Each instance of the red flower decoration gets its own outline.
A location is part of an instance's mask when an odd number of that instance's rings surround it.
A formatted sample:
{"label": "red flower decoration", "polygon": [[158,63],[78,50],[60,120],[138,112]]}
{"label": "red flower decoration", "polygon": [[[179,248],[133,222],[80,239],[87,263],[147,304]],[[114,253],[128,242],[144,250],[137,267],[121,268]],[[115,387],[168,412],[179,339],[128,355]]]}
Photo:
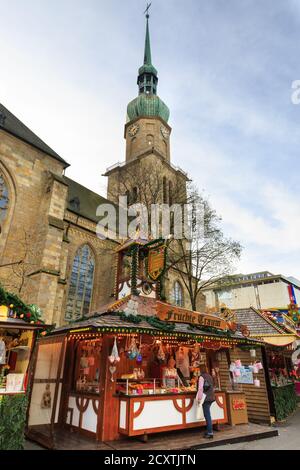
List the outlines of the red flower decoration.
{"label": "red flower decoration", "polygon": [[29,313],[27,313],[26,315],[26,319],[27,317],[28,319],[31,318],[31,314]]}

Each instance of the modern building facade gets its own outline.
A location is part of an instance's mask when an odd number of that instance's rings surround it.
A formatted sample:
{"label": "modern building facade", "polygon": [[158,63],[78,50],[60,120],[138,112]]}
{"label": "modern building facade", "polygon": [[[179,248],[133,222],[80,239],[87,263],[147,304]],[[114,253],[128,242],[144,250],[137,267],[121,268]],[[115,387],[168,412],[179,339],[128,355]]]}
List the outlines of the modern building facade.
{"label": "modern building facade", "polygon": [[225,304],[228,308],[235,309],[240,309],[252,307],[263,310],[276,309],[286,310],[289,304],[294,303],[299,304],[300,300],[300,282],[293,278],[286,277],[282,275],[275,275],[267,271],[243,275],[241,274],[227,277],[203,290],[205,296],[208,309],[218,309]]}

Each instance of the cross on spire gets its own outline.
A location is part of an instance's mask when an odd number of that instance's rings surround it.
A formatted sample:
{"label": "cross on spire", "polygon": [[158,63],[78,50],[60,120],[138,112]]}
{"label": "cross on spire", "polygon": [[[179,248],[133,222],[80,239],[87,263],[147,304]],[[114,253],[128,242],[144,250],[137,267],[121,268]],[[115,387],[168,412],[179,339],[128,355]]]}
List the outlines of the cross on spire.
{"label": "cross on spire", "polygon": [[147,7],[144,13],[145,15],[146,13],[146,17],[148,20],[150,16],[149,14],[149,10],[152,4],[153,3],[149,3],[149,5],[147,2]]}

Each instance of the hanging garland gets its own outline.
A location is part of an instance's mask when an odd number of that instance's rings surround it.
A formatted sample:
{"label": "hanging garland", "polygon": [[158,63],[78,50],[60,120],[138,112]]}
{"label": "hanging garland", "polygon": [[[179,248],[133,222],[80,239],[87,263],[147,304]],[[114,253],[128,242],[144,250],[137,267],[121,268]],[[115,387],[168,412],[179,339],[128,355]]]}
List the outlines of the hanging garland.
{"label": "hanging garland", "polygon": [[147,316],[137,315],[138,316],[132,315],[127,315],[126,316],[124,312],[116,312],[116,316],[117,314],[123,321],[128,322],[135,324],[139,324],[143,321],[145,321],[151,326],[165,332],[173,332],[175,328],[175,324],[171,324],[160,320],[156,317],[152,316],[151,317]]}
{"label": "hanging garland", "polygon": [[187,329],[191,331],[199,331],[209,333],[218,334],[218,336],[222,336],[230,338],[234,337],[234,334],[230,331],[229,330],[227,331],[219,330],[216,328],[206,326],[188,325]]}
{"label": "hanging garland", "polygon": [[[6,306],[9,310],[9,317],[14,318],[20,319],[30,324],[40,325],[44,325],[44,321],[42,319],[42,311],[38,306],[33,304],[29,305],[25,304],[16,294],[6,291],[0,284],[0,305]],[[44,336],[51,331],[52,331],[55,326],[44,328],[44,330],[38,332],[38,334]]]}
{"label": "hanging garland", "polygon": [[118,314],[121,319],[121,320],[130,322],[131,323],[137,324],[141,323],[144,319],[145,318],[139,315],[136,316],[131,314],[129,315],[127,315],[123,312],[119,312]]}
{"label": "hanging garland", "polygon": [[156,317],[145,317],[146,321],[153,327],[157,328],[160,330],[167,332],[173,332],[175,329],[175,324],[168,323],[161,320]]}
{"label": "hanging garland", "polygon": [[139,249],[137,245],[134,245],[131,250],[132,261],[131,264],[131,290],[133,295],[138,295],[137,285],[138,265],[138,261]]}

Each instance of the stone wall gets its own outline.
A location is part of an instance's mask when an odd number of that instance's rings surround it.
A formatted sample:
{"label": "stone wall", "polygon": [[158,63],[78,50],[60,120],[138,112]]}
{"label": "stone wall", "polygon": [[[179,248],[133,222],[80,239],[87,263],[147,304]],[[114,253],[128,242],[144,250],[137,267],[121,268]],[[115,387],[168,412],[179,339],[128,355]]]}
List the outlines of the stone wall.
{"label": "stone wall", "polygon": [[0,241],[0,259],[1,265],[23,261],[14,267],[0,268],[0,281],[9,288],[19,293],[25,301],[32,303],[38,303],[43,310],[46,321],[52,321],[59,269],[58,262],[60,254],[63,232],[63,216],[66,204],[67,187],[61,181],[64,169],[62,163],[3,131],[0,131],[0,169],[9,187],[9,196],[11,200],[9,216],[4,223]]}
{"label": "stone wall", "polygon": [[[171,127],[159,118],[142,117],[128,123],[125,127],[126,149],[126,162],[130,161],[152,148],[156,150],[170,163],[170,141]],[[135,131],[135,135],[131,135],[131,130],[134,125]]]}

